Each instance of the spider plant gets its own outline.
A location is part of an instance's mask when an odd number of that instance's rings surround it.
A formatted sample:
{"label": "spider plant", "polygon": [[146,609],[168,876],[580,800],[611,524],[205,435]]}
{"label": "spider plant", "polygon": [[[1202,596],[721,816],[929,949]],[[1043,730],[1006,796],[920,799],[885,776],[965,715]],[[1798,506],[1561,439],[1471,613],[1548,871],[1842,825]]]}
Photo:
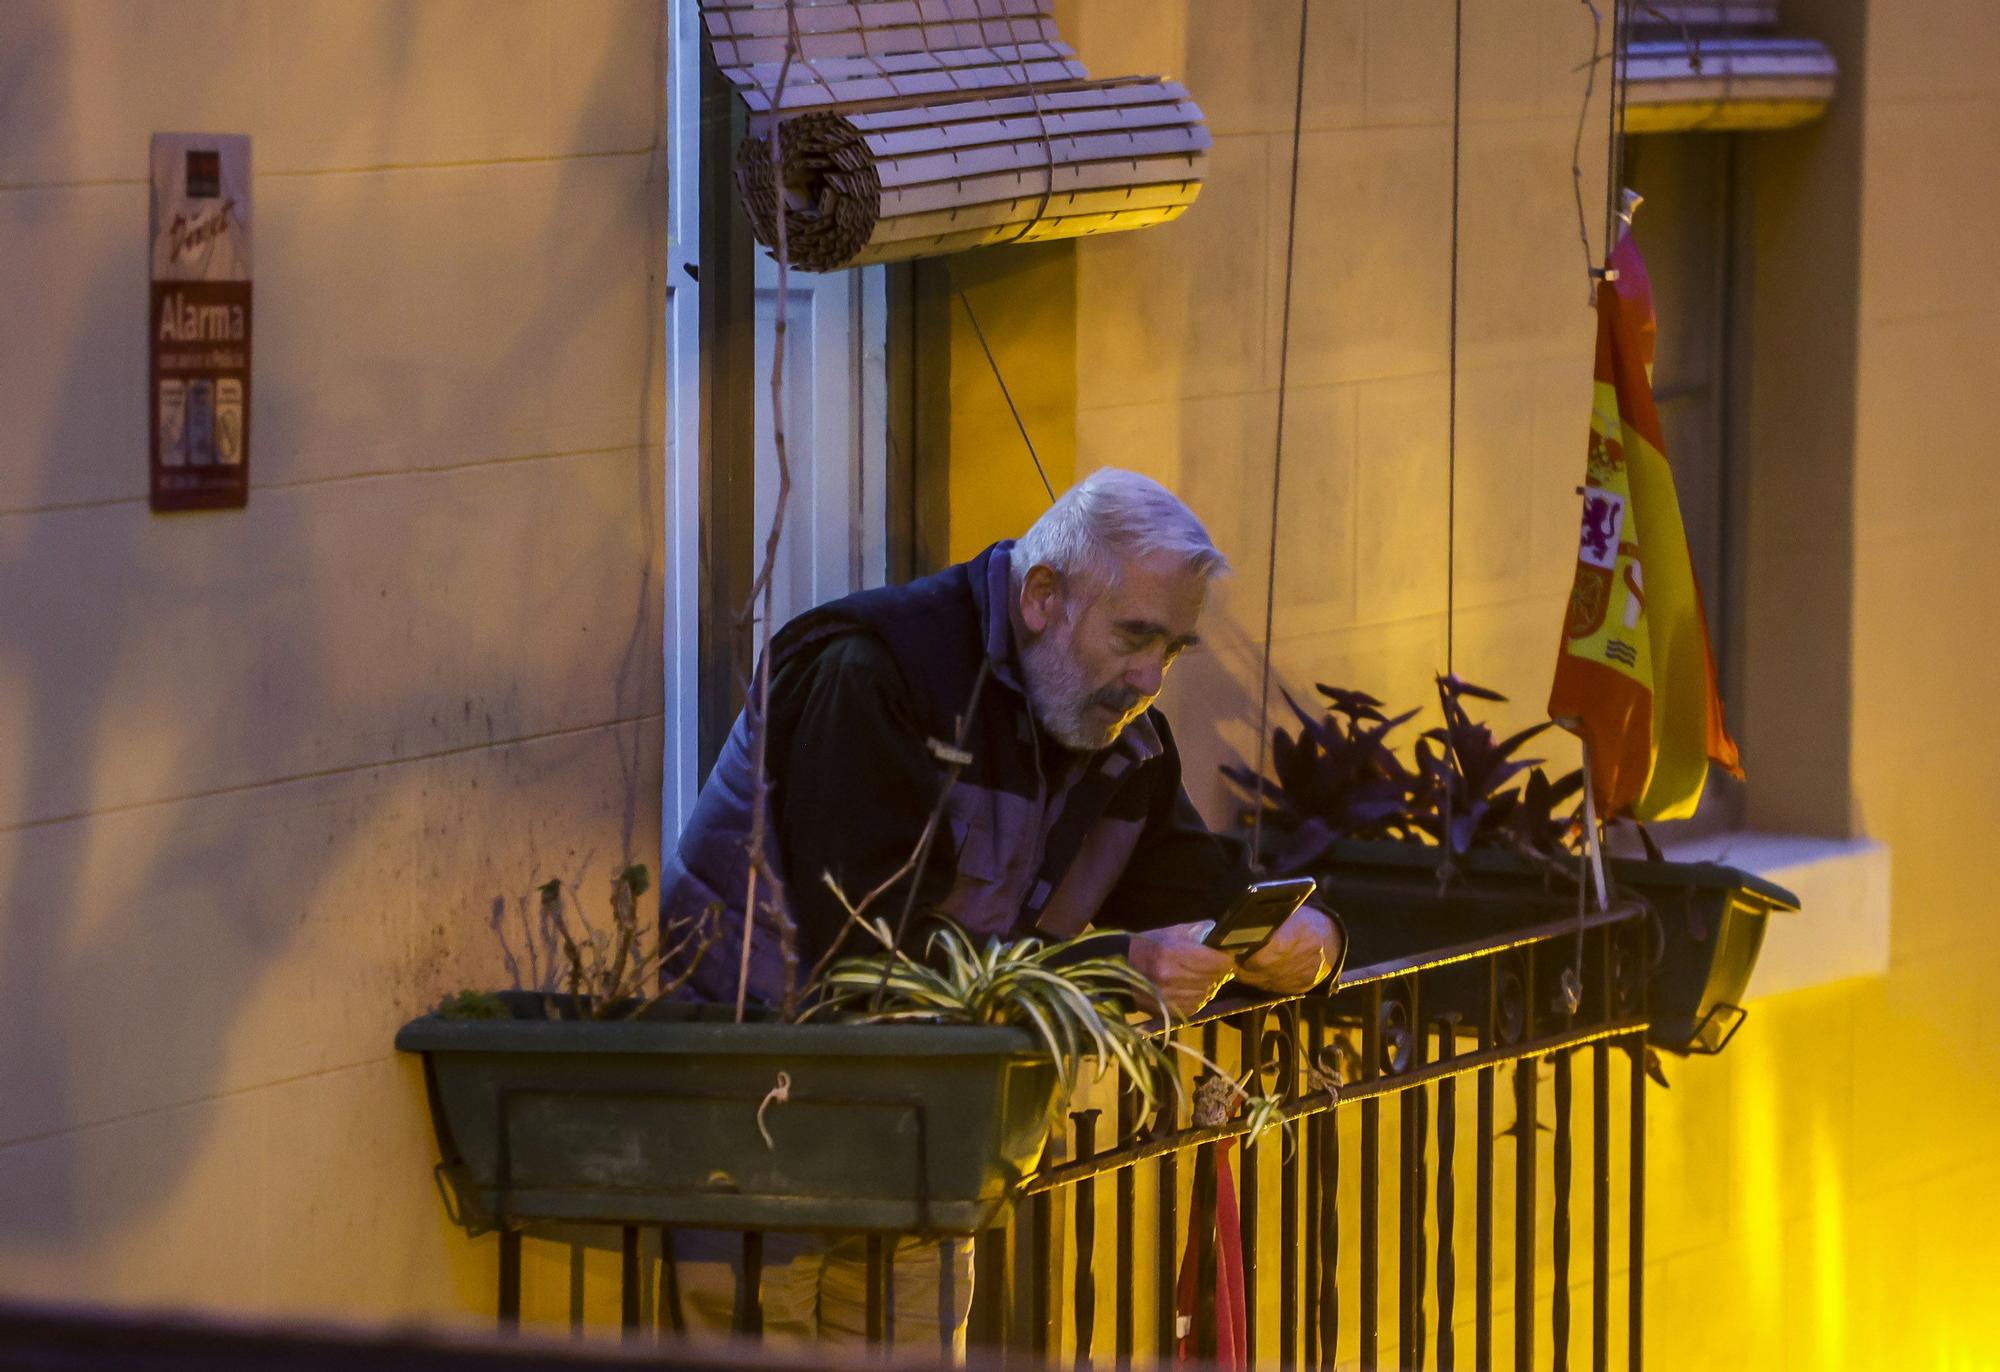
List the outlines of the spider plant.
{"label": "spider plant", "polygon": [[1139,1094],[1145,1115],[1159,1107],[1161,1081],[1177,1081],[1161,1036],[1128,1019],[1128,1007],[1151,1009],[1165,1022],[1169,1014],[1154,985],[1120,956],[1087,956],[1089,945],[1109,937],[1100,933],[1052,943],[1032,937],[1012,942],[991,941],[981,948],[956,924],[940,919],[918,958],[898,948],[887,919],[861,919],[858,924],[882,945],[882,951],[845,958],[829,967],[819,980],[820,995],[808,1015],[846,1013],[863,1022],[917,1022],[1020,1026],[1032,1029],[1050,1053],[1065,1091],[1073,1089],[1081,1058],[1095,1060],[1099,1078],[1115,1064]]}
{"label": "spider plant", "polygon": [[[962,928],[940,916],[920,958],[899,949],[887,919],[861,917],[855,922],[881,945],[882,951],[841,959],[826,970],[818,982],[819,997],[803,1016],[843,1013],[860,1022],[906,1022],[1013,1025],[1031,1028],[1051,1055],[1065,1093],[1074,1090],[1081,1060],[1092,1059],[1098,1080],[1115,1065],[1140,1099],[1138,1129],[1146,1128],[1162,1105],[1177,1109],[1184,1099],[1175,1055],[1189,1055],[1226,1082],[1258,1133],[1274,1124],[1279,1103],[1250,1095],[1195,1049],[1171,1040],[1173,1019],[1155,985],[1121,956],[1090,954],[1091,947],[1114,936],[1098,932],[1052,943],[1034,936],[1011,942],[991,940],[979,948]],[[1159,1024],[1132,1021],[1133,1010],[1156,1014]]]}

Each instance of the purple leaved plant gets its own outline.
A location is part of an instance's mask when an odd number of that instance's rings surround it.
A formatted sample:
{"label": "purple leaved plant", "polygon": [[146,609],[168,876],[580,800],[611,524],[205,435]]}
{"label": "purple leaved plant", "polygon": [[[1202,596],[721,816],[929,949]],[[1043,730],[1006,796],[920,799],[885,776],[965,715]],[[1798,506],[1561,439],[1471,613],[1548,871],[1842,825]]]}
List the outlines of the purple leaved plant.
{"label": "purple leaved plant", "polygon": [[1380,700],[1363,692],[1320,684],[1316,689],[1327,705],[1319,716],[1284,695],[1299,724],[1295,734],[1280,726],[1272,732],[1271,775],[1263,781],[1248,767],[1225,765],[1221,770],[1246,801],[1245,822],[1261,803],[1268,869],[1283,875],[1321,868],[1330,845],[1343,839],[1385,839],[1439,844],[1457,855],[1475,848],[1508,848],[1557,858],[1569,851],[1580,824],[1574,803],[1583,783],[1580,770],[1551,779],[1536,759],[1517,756],[1523,747],[1550,726],[1546,721],[1501,738],[1471,716],[1466,701],[1505,702],[1501,694],[1448,675],[1437,678],[1443,724],[1424,731],[1414,743],[1415,768],[1402,762],[1388,736],[1419,712],[1387,715]]}
{"label": "purple leaved plant", "polygon": [[1256,772],[1246,767],[1226,765],[1221,769],[1254,809],[1261,798],[1271,870],[1284,874],[1312,870],[1331,843],[1345,839],[1412,839],[1411,797],[1418,780],[1386,741],[1388,734],[1415,716],[1415,710],[1388,717],[1377,699],[1365,693],[1320,684],[1316,689],[1328,702],[1323,716],[1314,716],[1287,693],[1284,698],[1299,722],[1296,736],[1279,727],[1272,732],[1272,776],[1259,787]]}

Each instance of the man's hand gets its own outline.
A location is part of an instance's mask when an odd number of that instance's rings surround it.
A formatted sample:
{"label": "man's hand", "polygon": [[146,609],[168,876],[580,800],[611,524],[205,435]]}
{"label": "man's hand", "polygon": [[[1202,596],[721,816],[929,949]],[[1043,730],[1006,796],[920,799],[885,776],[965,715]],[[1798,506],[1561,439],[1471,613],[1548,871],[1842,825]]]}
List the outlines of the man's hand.
{"label": "man's hand", "polygon": [[1227,954],[1207,947],[1200,941],[1211,925],[1205,921],[1132,934],[1127,955],[1134,968],[1151,980],[1158,988],[1169,1010],[1180,1016],[1190,1015],[1205,1005],[1237,971],[1237,961]]}
{"label": "man's hand", "polygon": [[1341,952],[1339,927],[1324,913],[1307,905],[1294,912],[1263,947],[1240,962],[1238,974],[1246,984],[1284,995],[1301,994],[1315,986],[1339,960]]}

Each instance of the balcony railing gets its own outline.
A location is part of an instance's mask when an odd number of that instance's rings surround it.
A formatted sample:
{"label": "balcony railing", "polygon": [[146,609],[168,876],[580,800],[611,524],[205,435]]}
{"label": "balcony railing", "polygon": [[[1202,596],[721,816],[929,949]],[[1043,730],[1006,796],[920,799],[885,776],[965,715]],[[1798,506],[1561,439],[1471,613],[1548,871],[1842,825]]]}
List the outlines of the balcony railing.
{"label": "balcony railing", "polygon": [[[1639,1368],[1642,1344],[1648,915],[1628,906],[1350,966],[1331,993],[1260,1004],[1221,1004],[1175,1033],[1217,1068],[1278,1102],[1273,1126],[1250,1140],[1248,1119],[1201,1120],[1186,1103],[1138,1134],[1135,1095],[1077,1103],[1008,1222],[977,1237],[969,1340],[1015,1361],[1122,1366],[1172,1360],[1184,1338],[1203,1361],[1218,1355],[1215,1270],[1225,1162],[1238,1177],[1244,1351],[1253,1367],[1567,1367],[1581,1328],[1574,1289],[1586,1277],[1589,1365],[1610,1367],[1617,1335],[1625,1367]],[[622,1319],[635,1336],[649,1322],[665,1336],[685,1326],[673,1268],[674,1236],[621,1228]],[[871,1341],[894,1342],[897,1234],[865,1239],[865,1328]],[[742,1236],[733,1327],[752,1337],[761,1331],[763,1235]],[[503,1229],[499,1300],[503,1325],[519,1317],[522,1230]],[[1579,1180],[1578,1096],[1588,1100],[1587,1163]],[[1184,1263],[1193,1265],[1194,1309],[1178,1309]],[[955,1266],[941,1249],[945,1309]],[[1579,1226],[1588,1229],[1588,1256],[1575,1251]]]}

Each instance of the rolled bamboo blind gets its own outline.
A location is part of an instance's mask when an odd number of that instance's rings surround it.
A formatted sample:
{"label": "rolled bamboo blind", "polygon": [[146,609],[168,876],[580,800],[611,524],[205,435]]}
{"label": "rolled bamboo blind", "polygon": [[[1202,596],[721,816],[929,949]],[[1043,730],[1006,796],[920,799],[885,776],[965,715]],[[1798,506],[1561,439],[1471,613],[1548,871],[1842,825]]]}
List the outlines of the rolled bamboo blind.
{"label": "rolled bamboo blind", "polygon": [[[994,243],[1048,240],[1143,227],[1177,218],[1197,197],[1210,138],[1202,112],[1181,85],[1154,77],[1092,78],[1057,32],[1048,0],[700,0],[712,53],[751,111],[751,130],[737,150],[736,180],[758,240],[775,247],[777,207],[784,204],[790,265],[815,272],[953,251]],[[769,137],[777,111],[783,174],[774,178]]]}

